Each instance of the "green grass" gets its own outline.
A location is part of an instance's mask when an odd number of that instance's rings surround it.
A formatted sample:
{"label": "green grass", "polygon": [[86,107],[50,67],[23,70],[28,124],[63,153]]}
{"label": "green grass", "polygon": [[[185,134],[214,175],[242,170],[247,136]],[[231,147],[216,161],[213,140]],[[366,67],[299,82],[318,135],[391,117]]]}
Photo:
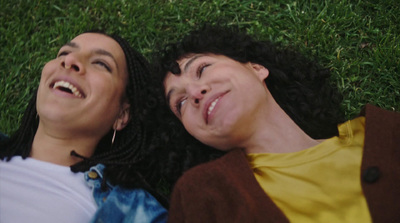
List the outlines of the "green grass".
{"label": "green grass", "polygon": [[136,49],[149,57],[156,47],[177,39],[197,25],[207,21],[223,21],[233,26],[238,26],[246,29],[260,39],[268,39],[298,49],[308,55],[318,57],[323,65],[331,68],[333,82],[337,84],[344,96],[343,107],[348,118],[357,114],[364,104],[371,103],[392,110],[400,111],[400,18],[400,3],[396,0],[325,0],[291,1],[287,0],[261,1],[208,0],[204,1],[192,0],[127,0],[115,1],[103,0],[81,1],[0,0],[0,42],[1,46],[0,57],[0,131],[10,134],[16,130],[32,90],[37,86],[44,63],[55,56],[60,46],[81,32],[92,29],[103,29],[108,32],[116,32],[129,40]]}

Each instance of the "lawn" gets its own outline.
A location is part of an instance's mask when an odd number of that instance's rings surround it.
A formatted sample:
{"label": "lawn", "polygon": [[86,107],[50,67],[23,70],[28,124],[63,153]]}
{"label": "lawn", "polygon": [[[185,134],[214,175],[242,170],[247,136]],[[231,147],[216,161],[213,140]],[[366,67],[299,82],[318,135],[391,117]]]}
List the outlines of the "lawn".
{"label": "lawn", "polygon": [[55,57],[59,47],[82,31],[97,29],[118,33],[130,41],[135,48],[149,58],[153,51],[166,43],[177,39],[201,23],[222,21],[232,26],[238,26],[245,29],[259,39],[267,39],[297,49],[310,57],[316,57],[325,66],[332,70],[332,82],[336,84],[344,96],[343,107],[348,118],[354,117],[367,102],[391,110],[400,111],[400,2],[396,0],[329,0],[321,1],[317,0],[297,1],[282,0],[278,1],[191,0],[122,0],[118,1],[102,0],[87,0],[73,1],[55,0],[51,1],[35,0],[0,0],[0,46],[0,131],[10,135],[16,130],[31,94],[38,84],[42,68],[45,62]]}

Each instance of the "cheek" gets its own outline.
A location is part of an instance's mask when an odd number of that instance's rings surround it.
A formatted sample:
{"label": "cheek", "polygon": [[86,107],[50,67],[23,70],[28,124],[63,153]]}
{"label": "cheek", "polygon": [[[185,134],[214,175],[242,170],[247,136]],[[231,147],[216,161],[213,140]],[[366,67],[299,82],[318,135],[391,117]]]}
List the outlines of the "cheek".
{"label": "cheek", "polygon": [[119,99],[118,100],[117,102],[119,103],[121,102],[124,95],[125,95],[126,87],[124,83],[125,82],[119,82],[118,86],[117,84],[114,90],[115,99]]}
{"label": "cheek", "polygon": [[[99,114],[103,116],[104,119],[109,119],[113,121],[118,114],[121,106],[121,103],[124,92],[124,85],[120,84],[121,83],[116,83],[109,79],[102,80],[97,83],[93,83],[92,87],[94,87],[96,92],[95,100],[92,100],[92,106],[97,108],[94,110],[100,110]],[[106,111],[105,113],[101,111]]]}
{"label": "cheek", "polygon": [[98,75],[94,75],[89,78],[91,79],[87,81],[91,83],[91,88],[95,91],[97,92],[98,96],[103,97],[111,97],[115,99],[117,99],[116,97],[121,95],[124,90],[124,86],[122,82],[122,80],[117,80],[109,76],[105,75],[102,76]]}
{"label": "cheek", "polygon": [[51,61],[45,64],[43,68],[41,73],[40,84],[41,84],[47,80],[47,78],[49,78],[50,77],[52,73],[54,73],[56,69],[55,62],[54,60]]}
{"label": "cheek", "polygon": [[51,62],[46,63],[42,70],[41,75],[41,76],[38,88],[38,94],[37,99],[40,100],[41,93],[44,89],[44,88],[48,87],[48,80],[51,76],[52,73],[56,73],[55,72],[54,60],[50,61]]}
{"label": "cheek", "polygon": [[208,138],[204,135],[207,134],[202,127],[201,123],[199,123],[199,120],[195,116],[186,114],[184,117],[182,117],[181,121],[184,127],[188,133],[197,139],[203,142],[204,142],[204,138]]}
{"label": "cheek", "polygon": [[187,114],[185,114],[181,119],[181,121],[186,130],[192,135],[194,135],[196,132],[197,127],[196,126],[194,122],[195,118],[194,117]]}

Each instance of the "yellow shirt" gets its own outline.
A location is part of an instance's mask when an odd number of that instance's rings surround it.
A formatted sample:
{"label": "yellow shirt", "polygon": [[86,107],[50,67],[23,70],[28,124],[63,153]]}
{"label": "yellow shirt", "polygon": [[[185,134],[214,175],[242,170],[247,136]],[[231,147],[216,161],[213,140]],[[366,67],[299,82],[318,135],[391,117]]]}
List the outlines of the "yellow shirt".
{"label": "yellow shirt", "polygon": [[361,188],[360,171],[365,131],[365,117],[360,117],[339,125],[339,137],[330,138],[315,146],[298,152],[290,153],[276,153],[248,154],[247,157],[257,180],[263,189],[288,218],[292,222],[360,222],[364,223],[371,222],[370,216],[366,201]]}

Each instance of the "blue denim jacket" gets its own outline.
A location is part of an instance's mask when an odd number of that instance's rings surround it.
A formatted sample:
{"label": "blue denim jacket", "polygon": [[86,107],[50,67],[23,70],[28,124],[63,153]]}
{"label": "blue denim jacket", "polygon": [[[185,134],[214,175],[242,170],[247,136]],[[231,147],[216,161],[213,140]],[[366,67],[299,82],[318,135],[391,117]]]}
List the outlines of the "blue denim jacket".
{"label": "blue denim jacket", "polygon": [[113,186],[108,183],[109,189],[106,191],[101,191],[101,183],[103,176],[104,165],[99,164],[90,168],[90,171],[85,172],[85,179],[88,185],[92,188],[93,196],[98,206],[98,209],[92,221],[97,223],[104,222],[125,222],[134,223],[167,222],[167,210],[149,193],[142,189],[125,189],[119,186]]}

